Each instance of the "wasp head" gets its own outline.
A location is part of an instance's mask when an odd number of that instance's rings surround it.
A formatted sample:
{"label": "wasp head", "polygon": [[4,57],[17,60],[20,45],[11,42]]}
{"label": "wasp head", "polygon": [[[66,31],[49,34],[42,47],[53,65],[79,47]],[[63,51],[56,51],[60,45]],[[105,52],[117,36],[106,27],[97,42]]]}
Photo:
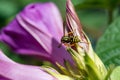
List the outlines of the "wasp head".
{"label": "wasp head", "polygon": [[70,37],[68,36],[64,36],[61,38],[61,42],[64,43],[69,43],[70,41]]}

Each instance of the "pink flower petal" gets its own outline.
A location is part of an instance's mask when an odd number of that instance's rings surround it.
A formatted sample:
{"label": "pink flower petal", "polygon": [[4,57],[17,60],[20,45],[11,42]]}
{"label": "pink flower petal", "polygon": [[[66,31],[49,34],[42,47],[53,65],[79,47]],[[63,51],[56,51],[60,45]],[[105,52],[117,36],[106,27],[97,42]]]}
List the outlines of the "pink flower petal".
{"label": "pink flower petal", "polygon": [[42,70],[40,67],[36,66],[32,66],[19,64],[11,60],[5,56],[2,52],[1,50],[0,53],[0,80],[58,80],[56,79],[52,76]]}
{"label": "pink flower petal", "polygon": [[20,54],[29,55],[31,55],[36,56],[45,60],[47,60],[55,64],[56,62],[62,65],[63,65],[65,59],[71,62],[72,63],[73,61],[70,55],[65,49],[63,46],[60,48],[58,48],[59,43],[60,45],[60,40],[63,35],[63,26],[61,17],[59,12],[56,6],[52,3],[33,3],[35,4],[31,4],[25,7],[25,9],[19,13],[13,21],[7,26],[3,29],[2,30],[0,34],[0,40],[6,43],[10,46],[11,46],[13,50]]}

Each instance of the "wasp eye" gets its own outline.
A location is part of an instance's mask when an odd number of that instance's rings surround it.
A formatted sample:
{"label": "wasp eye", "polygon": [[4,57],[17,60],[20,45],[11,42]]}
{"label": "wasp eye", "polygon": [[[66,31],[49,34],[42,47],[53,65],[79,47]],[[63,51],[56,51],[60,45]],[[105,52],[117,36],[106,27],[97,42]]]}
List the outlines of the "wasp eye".
{"label": "wasp eye", "polygon": [[69,41],[69,37],[65,36],[63,38],[62,36],[61,42],[66,43],[70,42]]}
{"label": "wasp eye", "polygon": [[67,38],[63,39],[67,41],[69,39]]}

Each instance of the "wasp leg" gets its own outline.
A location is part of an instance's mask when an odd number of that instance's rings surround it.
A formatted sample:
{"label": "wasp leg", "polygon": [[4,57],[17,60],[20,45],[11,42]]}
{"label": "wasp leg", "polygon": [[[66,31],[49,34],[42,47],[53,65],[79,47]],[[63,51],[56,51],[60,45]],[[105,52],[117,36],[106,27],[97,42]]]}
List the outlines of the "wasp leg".
{"label": "wasp leg", "polygon": [[70,44],[70,47],[75,46],[75,42],[74,44]]}
{"label": "wasp leg", "polygon": [[66,34],[64,35],[67,36],[74,33],[76,29],[72,30],[74,31],[69,32]]}
{"label": "wasp leg", "polygon": [[89,42],[81,42],[79,43],[84,43],[89,44]]}
{"label": "wasp leg", "polygon": [[64,43],[65,46],[69,47],[69,44],[67,42],[66,44]]}
{"label": "wasp leg", "polygon": [[69,32],[66,34],[64,35],[67,36],[71,34],[73,34],[73,32]]}
{"label": "wasp leg", "polygon": [[[75,42],[74,44],[70,44],[69,46],[72,47],[76,45]],[[82,48],[81,45],[80,47]]]}
{"label": "wasp leg", "polygon": [[66,35],[73,34],[73,32],[68,32],[68,34]]}
{"label": "wasp leg", "polygon": [[62,44],[61,42],[58,46],[59,49],[62,45]]}
{"label": "wasp leg", "polygon": [[[69,47],[70,47],[75,45],[71,45],[67,43],[64,43],[64,46]],[[62,45],[62,43],[58,45],[58,47],[59,49]]]}

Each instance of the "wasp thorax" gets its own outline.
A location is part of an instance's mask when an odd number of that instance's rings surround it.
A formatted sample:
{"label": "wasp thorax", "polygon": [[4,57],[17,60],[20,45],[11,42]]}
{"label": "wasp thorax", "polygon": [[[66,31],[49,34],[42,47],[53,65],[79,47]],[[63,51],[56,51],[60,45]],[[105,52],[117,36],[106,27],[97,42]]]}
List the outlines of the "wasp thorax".
{"label": "wasp thorax", "polygon": [[80,38],[79,40],[78,36],[63,36],[61,40],[62,43],[73,43],[71,44],[76,43],[80,42]]}

